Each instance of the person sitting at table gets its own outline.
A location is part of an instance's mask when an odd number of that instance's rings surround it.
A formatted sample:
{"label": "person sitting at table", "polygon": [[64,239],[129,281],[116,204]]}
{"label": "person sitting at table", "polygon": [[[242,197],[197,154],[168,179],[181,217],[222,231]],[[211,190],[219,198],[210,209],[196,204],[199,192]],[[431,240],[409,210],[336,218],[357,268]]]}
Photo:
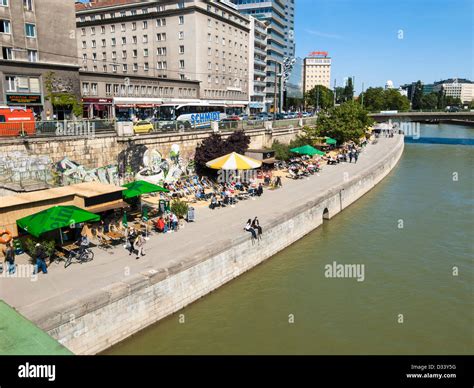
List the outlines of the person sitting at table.
{"label": "person sitting at table", "polygon": [[155,222],[155,226],[158,231],[158,232],[162,233],[166,233],[168,231],[168,227],[166,223],[164,222],[163,217],[159,217],[157,221]]}
{"label": "person sitting at table", "polygon": [[212,210],[216,208],[218,205],[216,196],[213,192],[211,199],[211,202],[209,206]]}
{"label": "person sitting at table", "polygon": [[262,183],[259,183],[259,185],[256,191],[257,196],[259,196],[260,197],[263,193],[263,187]]}

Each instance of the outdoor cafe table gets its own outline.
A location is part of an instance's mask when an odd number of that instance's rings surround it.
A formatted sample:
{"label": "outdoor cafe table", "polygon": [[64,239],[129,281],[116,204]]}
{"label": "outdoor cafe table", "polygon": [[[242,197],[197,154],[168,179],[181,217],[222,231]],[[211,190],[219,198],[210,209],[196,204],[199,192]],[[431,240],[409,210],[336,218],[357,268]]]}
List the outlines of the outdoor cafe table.
{"label": "outdoor cafe table", "polygon": [[69,242],[67,243],[66,243],[58,245],[58,249],[59,248],[67,253],[70,253],[71,251],[78,250],[79,248],[79,246],[73,242],[74,243]]}
{"label": "outdoor cafe table", "polygon": [[105,235],[109,237],[113,240],[120,240],[125,237],[121,234],[117,232],[109,231],[109,232],[105,234]]}

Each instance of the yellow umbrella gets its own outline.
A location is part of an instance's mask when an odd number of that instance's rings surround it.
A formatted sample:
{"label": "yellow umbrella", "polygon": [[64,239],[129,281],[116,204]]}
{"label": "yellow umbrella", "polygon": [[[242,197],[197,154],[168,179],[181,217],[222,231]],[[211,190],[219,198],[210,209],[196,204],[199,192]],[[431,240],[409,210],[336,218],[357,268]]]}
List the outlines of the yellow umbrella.
{"label": "yellow umbrella", "polygon": [[261,166],[262,162],[258,160],[245,156],[239,154],[235,152],[230,153],[230,154],[217,158],[206,163],[206,166],[213,169],[232,170],[247,170],[257,168]]}

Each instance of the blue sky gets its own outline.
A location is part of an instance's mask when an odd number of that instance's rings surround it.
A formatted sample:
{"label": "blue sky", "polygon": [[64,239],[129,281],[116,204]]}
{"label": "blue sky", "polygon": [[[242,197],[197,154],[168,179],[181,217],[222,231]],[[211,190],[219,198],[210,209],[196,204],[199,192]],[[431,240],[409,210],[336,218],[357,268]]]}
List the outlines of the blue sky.
{"label": "blue sky", "polygon": [[344,77],[355,76],[356,90],[360,92],[363,81],[365,88],[372,86],[383,86],[388,79],[392,80],[395,86],[420,79],[426,83],[453,77],[473,79],[474,64],[473,53],[474,29],[473,0],[296,0],[296,14],[295,27],[297,56],[306,57],[310,51],[328,51],[333,60],[331,79],[331,86],[337,80],[338,85],[342,84]]}

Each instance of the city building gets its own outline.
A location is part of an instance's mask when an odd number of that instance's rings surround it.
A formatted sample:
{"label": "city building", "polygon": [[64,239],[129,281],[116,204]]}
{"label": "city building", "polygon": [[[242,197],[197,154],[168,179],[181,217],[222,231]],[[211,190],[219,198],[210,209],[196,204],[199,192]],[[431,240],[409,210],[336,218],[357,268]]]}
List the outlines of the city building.
{"label": "city building", "polygon": [[72,99],[80,100],[80,92],[76,41],[75,34],[75,13],[73,0],[0,0],[0,43],[1,47],[0,68],[0,89],[2,105],[27,107],[32,109],[38,119],[56,118],[60,119],[72,115],[72,107],[65,102]]}
{"label": "city building", "polygon": [[[267,23],[267,57],[266,100],[273,107],[274,94],[280,95],[281,81],[281,75],[285,58],[292,58],[295,54],[294,19],[295,11],[294,0],[270,0],[266,1],[256,0],[232,0],[242,14],[249,15]],[[278,99],[276,104],[278,107]]]}
{"label": "city building", "polygon": [[459,98],[462,103],[470,103],[474,98],[474,82],[466,79],[456,78],[449,79],[443,80],[434,83],[432,90],[435,92],[442,90],[447,97]]}
{"label": "city building", "polygon": [[312,89],[317,85],[321,85],[330,88],[331,72],[331,59],[326,51],[317,51],[312,53],[304,59],[304,77],[303,75],[304,84],[303,89],[305,93]]}
{"label": "city building", "polygon": [[[232,3],[223,1],[191,0],[158,1],[144,0],[102,0],[91,3],[76,4],[77,48],[81,71],[82,90],[91,93],[91,83],[97,84],[97,96],[86,98],[113,99],[112,105],[123,105],[124,109],[133,105],[132,100],[137,100],[136,108],[140,105],[157,105],[167,102],[195,100],[246,108],[249,100],[249,70],[250,22],[248,17],[240,14]],[[98,108],[104,110],[98,102]]]}
{"label": "city building", "polygon": [[267,112],[270,108],[267,103],[265,90],[266,86],[267,49],[267,27],[265,23],[253,17],[249,17],[250,21],[250,36],[249,59],[249,88],[250,92],[249,113]]}
{"label": "city building", "polygon": [[303,59],[298,56],[295,60],[292,71],[286,83],[286,97],[291,98],[303,98]]}
{"label": "city building", "polygon": [[390,89],[394,89],[394,86],[393,81],[389,80],[387,80],[385,86],[385,90]]}

